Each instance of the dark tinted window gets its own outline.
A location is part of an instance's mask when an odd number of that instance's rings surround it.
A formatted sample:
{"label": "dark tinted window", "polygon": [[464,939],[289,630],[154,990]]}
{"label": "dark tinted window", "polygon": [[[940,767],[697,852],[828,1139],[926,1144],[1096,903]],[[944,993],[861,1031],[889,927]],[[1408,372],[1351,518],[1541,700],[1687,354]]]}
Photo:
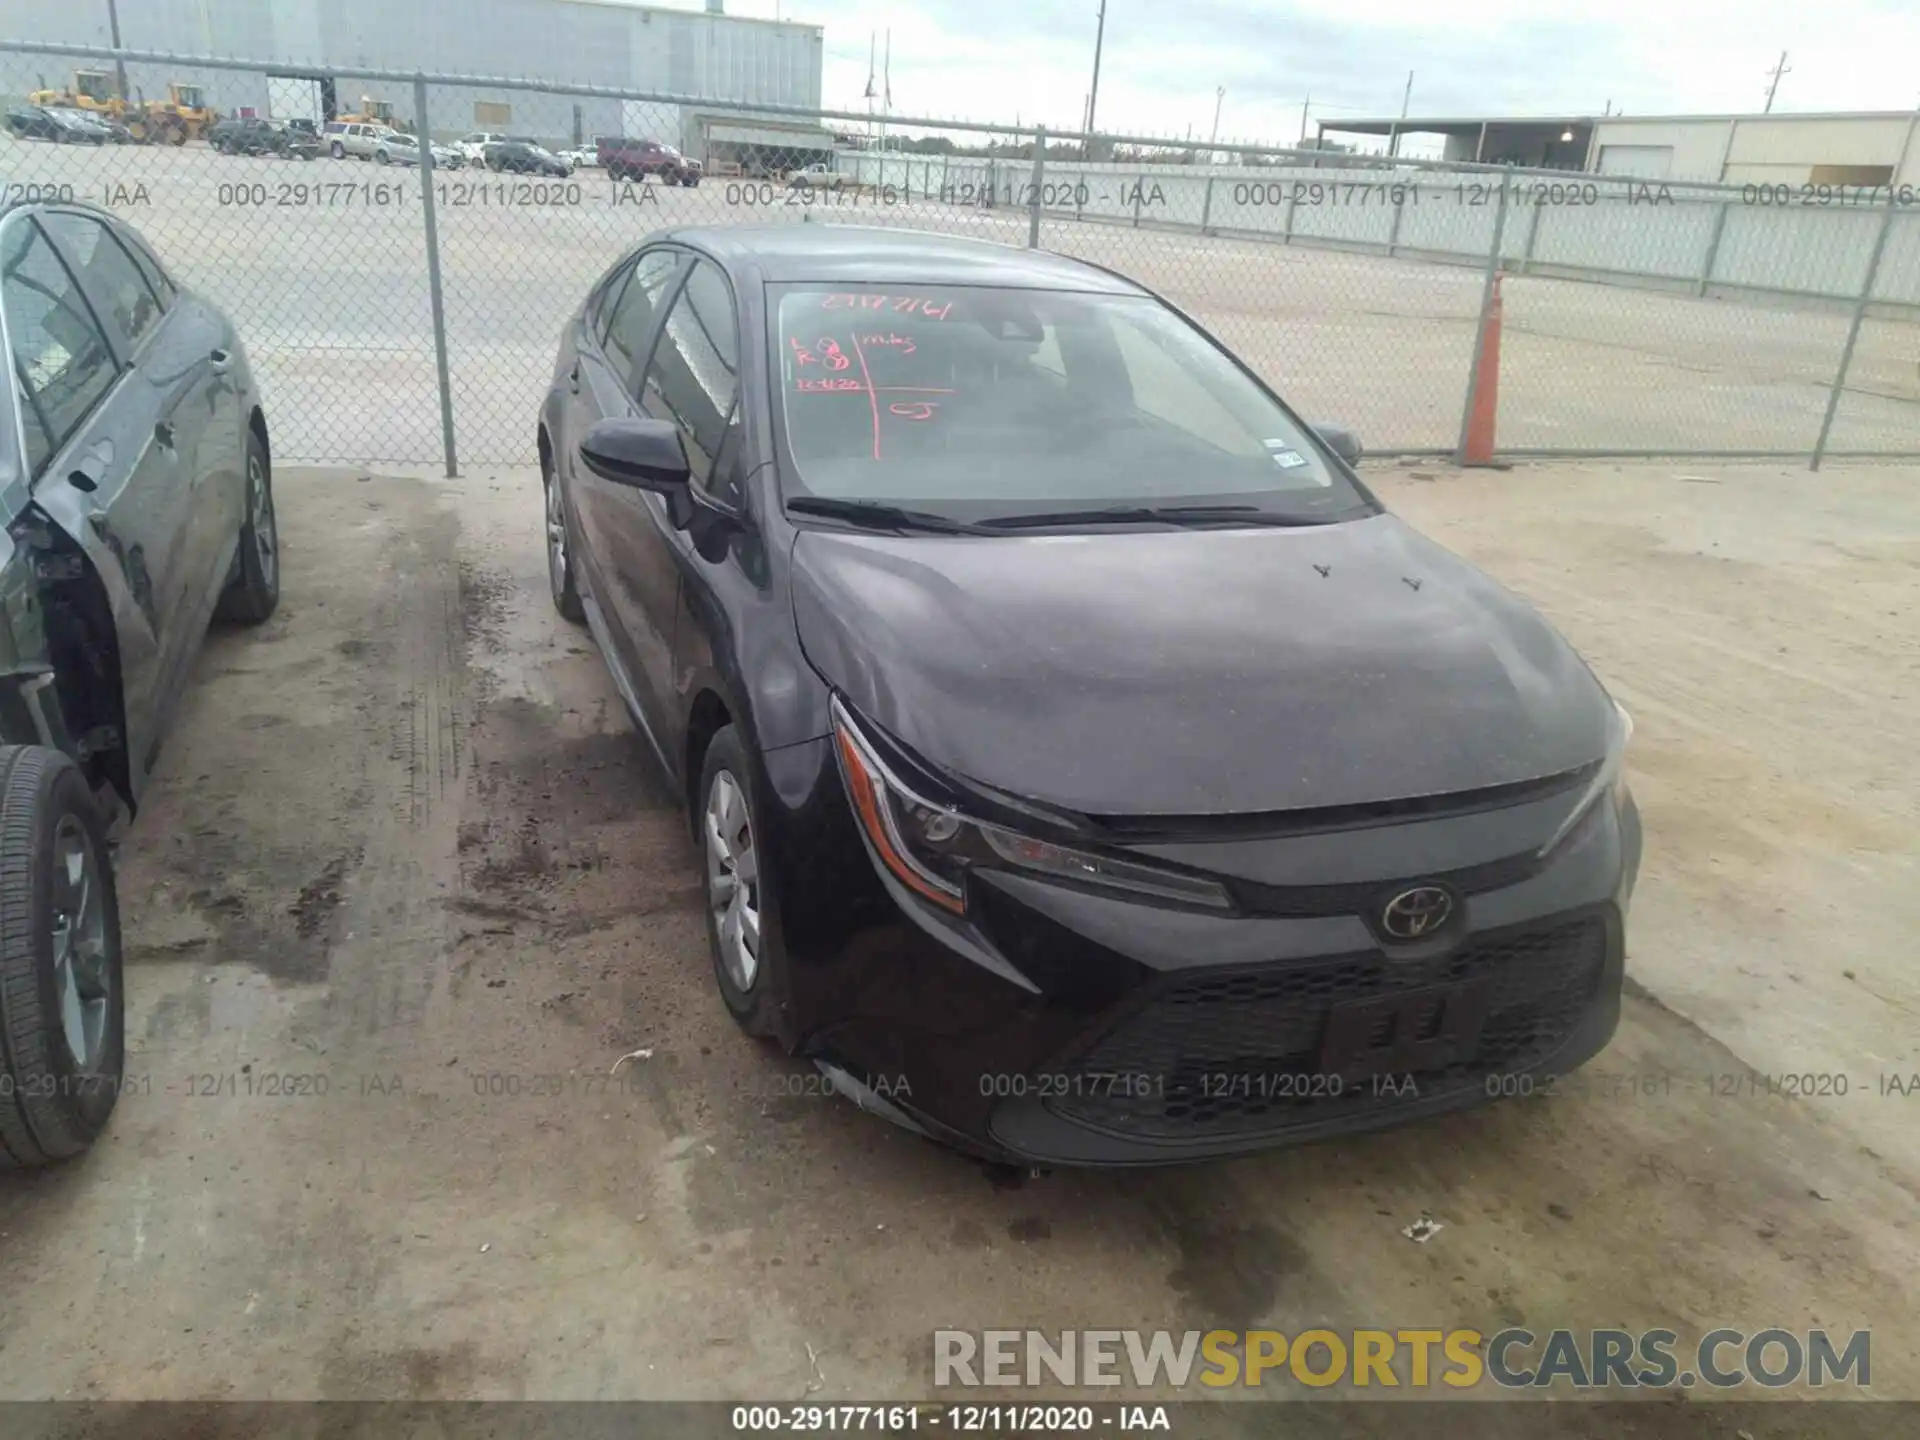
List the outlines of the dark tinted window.
{"label": "dark tinted window", "polygon": [[161,266],[157,258],[139,237],[121,232],[115,232],[115,238],[120,240],[139,268],[153,291],[159,298],[163,310],[171,305],[177,292]]}
{"label": "dark tinted window", "polygon": [[644,347],[663,291],[677,270],[682,258],[680,251],[654,250],[641,255],[633,268],[630,279],[616,299],[603,343],[609,361],[630,394],[634,392],[638,371],[645,358]]}
{"label": "dark tinted window", "polygon": [[35,474],[78,427],[113,384],[117,369],[105,336],[79,288],[43,234],[32,223],[15,222],[0,243],[0,303],[4,304],[12,355],[8,357],[16,380],[39,423],[28,425],[28,466]]}
{"label": "dark tinted window", "polygon": [[[734,307],[727,281],[713,265],[703,260],[695,266],[668,316],[648,371],[641,403],[650,415],[673,420],[680,426],[695,483],[708,484],[734,407],[738,365]],[[724,492],[721,497],[733,501],[737,497]]]}
{"label": "dark tinted window", "polygon": [[130,346],[137,343],[155,324],[165,306],[131,256],[104,224],[92,217],[52,211],[41,216],[41,222],[73,262],[94,296],[104,302]]}

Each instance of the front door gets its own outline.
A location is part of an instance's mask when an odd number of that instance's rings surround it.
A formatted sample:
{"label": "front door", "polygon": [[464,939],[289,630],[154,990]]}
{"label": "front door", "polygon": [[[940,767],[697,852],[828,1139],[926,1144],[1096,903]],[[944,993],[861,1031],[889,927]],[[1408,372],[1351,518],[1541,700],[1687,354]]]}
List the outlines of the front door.
{"label": "front door", "polygon": [[576,447],[595,421],[640,414],[636,397],[665,305],[684,270],[685,252],[662,248],[643,252],[604,317],[590,310],[576,339],[576,369],[570,377],[567,441],[568,490],[573,500],[577,558],[606,629],[610,646],[651,740],[663,753],[669,732],[672,635],[679,573],[669,552],[648,539],[653,527],[635,523],[654,505],[665,506],[660,496],[598,478],[579,461]]}

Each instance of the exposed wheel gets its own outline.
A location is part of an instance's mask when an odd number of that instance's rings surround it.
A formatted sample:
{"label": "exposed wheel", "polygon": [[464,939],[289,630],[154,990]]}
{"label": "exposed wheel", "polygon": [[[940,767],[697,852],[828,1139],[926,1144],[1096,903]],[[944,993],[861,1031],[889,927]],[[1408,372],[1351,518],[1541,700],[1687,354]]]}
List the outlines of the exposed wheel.
{"label": "exposed wheel", "polygon": [[124,1007],[119,919],[103,824],[85,779],[68,756],[41,746],[0,746],[0,1060],[0,1166],[38,1166],[82,1153],[104,1128],[117,1099],[124,1071]]}
{"label": "exposed wheel", "polygon": [[584,622],[585,615],[575,582],[562,493],[550,459],[543,456],[542,468],[550,591],[555,607],[564,618],[575,623]]}
{"label": "exposed wheel", "polygon": [[186,129],[181,126],[174,126],[169,129],[167,138],[168,143],[176,147],[184,146],[188,137]]}
{"label": "exposed wheel", "polygon": [[725,726],[715,735],[706,752],[700,786],[700,826],[706,869],[708,934],[716,982],[729,1013],[745,1032],[756,1037],[774,1036],[785,990],[785,964],[769,883],[771,861],[763,845],[748,758],[735,726]]}
{"label": "exposed wheel", "polygon": [[375,152],[374,158],[377,163],[384,166],[390,163],[390,158],[388,154],[385,150],[379,150]]}
{"label": "exposed wheel", "polygon": [[272,615],[279,598],[279,544],[271,485],[270,465],[265,445],[250,429],[247,442],[245,482],[246,512],[239,534],[238,549],[228,581],[214,613],[219,620],[250,624],[261,623]]}
{"label": "exposed wheel", "polygon": [[344,159],[346,153],[344,147],[340,142],[336,141],[331,144],[330,149],[331,158],[338,160]]}

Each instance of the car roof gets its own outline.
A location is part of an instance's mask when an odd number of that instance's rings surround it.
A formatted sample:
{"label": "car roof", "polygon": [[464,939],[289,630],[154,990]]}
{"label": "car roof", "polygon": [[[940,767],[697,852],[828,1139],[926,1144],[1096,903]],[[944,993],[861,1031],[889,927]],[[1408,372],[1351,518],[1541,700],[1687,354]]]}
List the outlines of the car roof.
{"label": "car roof", "polygon": [[649,238],[651,242],[674,241],[705,252],[739,278],[755,277],[768,282],[815,281],[973,284],[1141,295],[1149,292],[1120,275],[1063,255],[970,238],[902,228],[815,223],[773,226],[679,228]]}

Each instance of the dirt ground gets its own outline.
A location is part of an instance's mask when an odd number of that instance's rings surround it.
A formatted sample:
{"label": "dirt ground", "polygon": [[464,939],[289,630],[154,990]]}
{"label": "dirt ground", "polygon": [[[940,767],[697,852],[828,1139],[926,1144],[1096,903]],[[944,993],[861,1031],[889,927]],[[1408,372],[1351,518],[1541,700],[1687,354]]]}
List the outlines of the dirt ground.
{"label": "dirt ground", "polygon": [[[1920,1072],[1915,825],[1920,792],[1920,508],[1910,471],[1594,465],[1466,475],[1441,467],[1372,470],[1389,503],[1544,606],[1638,718],[1630,765],[1649,837],[1629,945],[1633,992],[1600,1074],[1674,1076],[1668,1094],[1534,1097],[1366,1138],[1162,1173],[1011,1176],[949,1154],[807,1086],[805,1069],[736,1033],[712,990],[688,831],[584,635],[553,615],[545,590],[537,477],[480,470],[456,482],[335,470],[282,471],[285,602],[266,628],[213,636],[151,797],[119,856],[128,949],[130,1093],[95,1151],[56,1172],[7,1181],[0,1237],[0,1398],[925,1398],[935,1328],[1462,1326],[1873,1329],[1873,1394],[1919,1399],[1920,1100],[1879,1093],[1880,1076]],[[1847,1074],[1848,1096],[1808,1101],[1708,1083],[1754,1071]],[[1424,1212],[1445,1226],[1425,1245],[1400,1233]]]}

